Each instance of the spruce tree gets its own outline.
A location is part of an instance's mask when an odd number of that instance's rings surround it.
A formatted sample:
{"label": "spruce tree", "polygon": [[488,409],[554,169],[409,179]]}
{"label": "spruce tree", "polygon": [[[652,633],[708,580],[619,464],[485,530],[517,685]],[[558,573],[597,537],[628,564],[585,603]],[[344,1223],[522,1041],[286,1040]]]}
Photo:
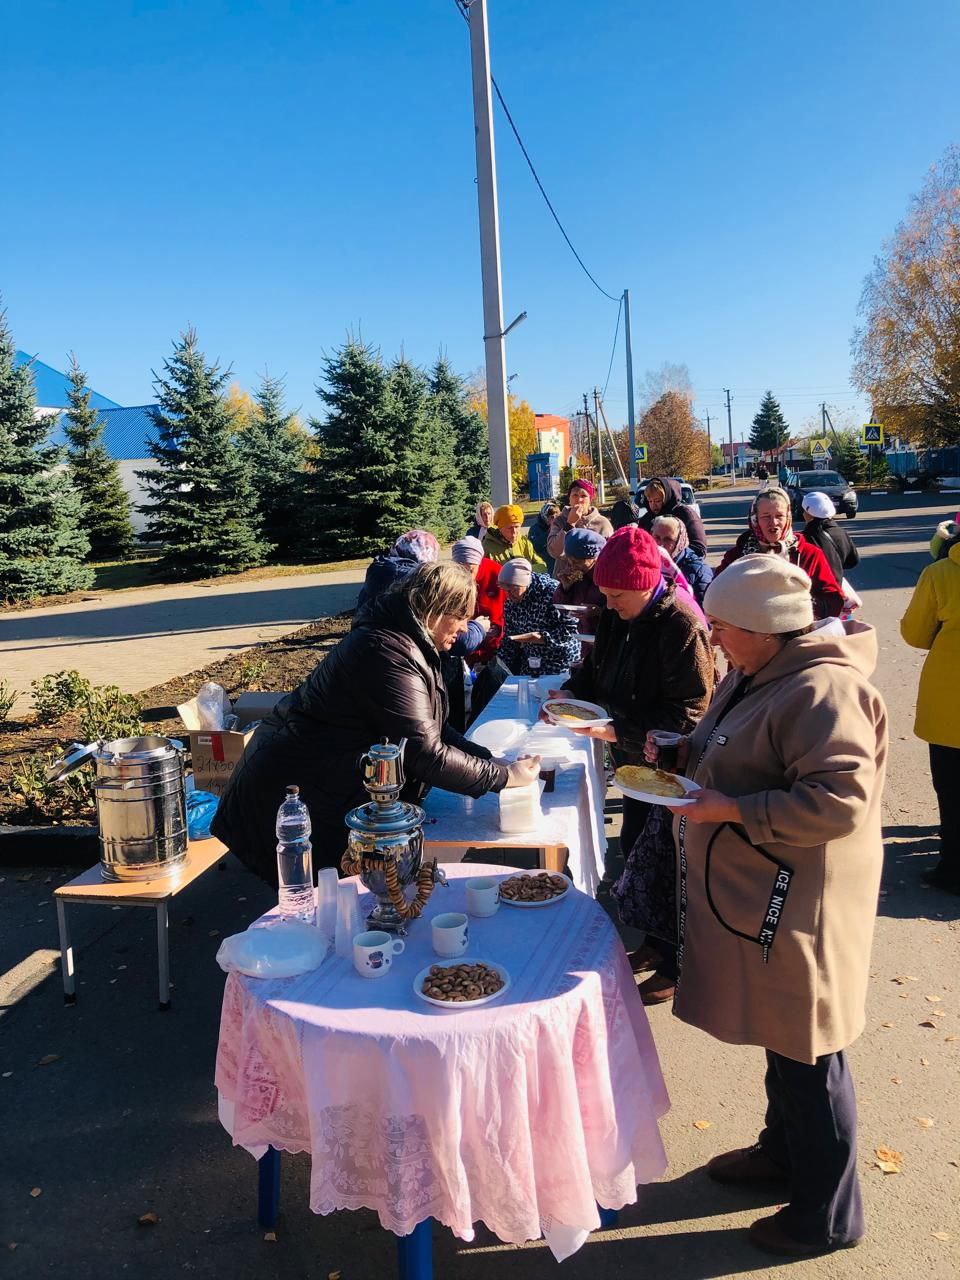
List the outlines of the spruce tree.
{"label": "spruce tree", "polygon": [[295,415],[285,410],[283,380],[264,373],[254,399],[255,410],[237,436],[237,444],[249,472],[264,536],[273,545],[272,560],[288,559],[296,548],[299,536],[298,515],[301,505],[307,437],[295,424]]}
{"label": "spruce tree", "polygon": [[118,464],[110,455],[102,442],[104,423],[90,403],[91,394],[86,385],[86,375],[80,368],[74,353],[70,353],[68,406],[63,421],[63,429],[68,441],[67,458],[72,479],[82,501],[82,522],[90,541],[90,558],[96,560],[119,558],[129,555],[134,539],[130,516],[130,502],[121,478]]}
{"label": "spruce tree", "polygon": [[37,418],[33,377],[28,365],[14,366],[15,349],[4,311],[0,311],[0,599],[12,601],[88,588],[93,583],[93,571],[84,562],[90,544],[80,524],[80,499],[62,465],[62,451],[49,443],[50,418]]}
{"label": "spruce tree", "polygon": [[310,422],[316,436],[316,450],[306,480],[302,516],[302,547],[308,559],[360,557],[376,554],[412,524],[405,433],[400,415],[394,409],[388,374],[378,353],[352,338],[323,362],[322,379],[316,389],[327,410],[326,418]]}
{"label": "spruce tree", "polygon": [[753,420],[749,441],[750,446],[763,454],[779,452],[789,439],[789,429],[778,402],[768,389],[763,398],[759,409]]}
{"label": "spruce tree", "polygon": [[453,441],[455,468],[463,490],[463,499],[459,522],[453,532],[453,536],[460,536],[464,527],[472,522],[477,502],[489,498],[491,482],[487,426],[481,413],[472,407],[462,379],[454,372],[445,358],[440,356],[430,374],[430,389],[440,418]]}
{"label": "spruce tree", "polygon": [[230,373],[206,362],[193,329],[186,330],[175,344],[172,356],[164,362],[164,376],[154,376],[158,407],[153,414],[159,437],[147,445],[158,467],[136,472],[153,499],[140,509],[146,514],[152,534],[165,545],[156,572],[162,576],[183,579],[232,573],[264,563],[270,547],[262,535],[251,482],[231,431],[232,418],[223,393]]}
{"label": "spruce tree", "polygon": [[396,431],[403,434],[406,442],[405,457],[407,472],[404,482],[407,495],[406,528],[417,527],[432,530],[441,540],[461,535],[466,492],[457,472],[454,451],[454,440],[448,423],[439,416],[426,374],[401,357],[394,362],[389,372],[390,413],[396,417]]}

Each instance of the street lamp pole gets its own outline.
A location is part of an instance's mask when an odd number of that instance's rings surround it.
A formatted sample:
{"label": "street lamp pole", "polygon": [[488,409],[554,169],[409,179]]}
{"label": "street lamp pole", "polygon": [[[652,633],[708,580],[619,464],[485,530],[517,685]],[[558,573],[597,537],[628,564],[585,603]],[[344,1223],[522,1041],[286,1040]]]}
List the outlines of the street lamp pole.
{"label": "street lamp pole", "polygon": [[486,385],[492,500],[496,507],[512,501],[507,393],[495,153],[486,0],[470,0],[469,15],[473,93],[476,142],[476,163],[480,236]]}

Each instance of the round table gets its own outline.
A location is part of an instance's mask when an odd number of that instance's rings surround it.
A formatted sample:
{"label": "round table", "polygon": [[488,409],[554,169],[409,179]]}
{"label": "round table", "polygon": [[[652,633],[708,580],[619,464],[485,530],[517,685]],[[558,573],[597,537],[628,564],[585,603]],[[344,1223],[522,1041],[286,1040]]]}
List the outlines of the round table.
{"label": "round table", "polygon": [[[473,865],[447,865],[449,888],[438,887],[385,978],[361,979],[349,961],[332,953],[318,970],[289,980],[258,980],[231,973],[226,981],[216,1071],[222,1117],[236,1143],[254,1151],[267,1147],[312,1155],[310,1208],[318,1213],[365,1207],[376,1211],[383,1226],[401,1237],[433,1217],[466,1241],[473,1238],[473,1224],[480,1220],[503,1241],[518,1243],[545,1235],[558,1257],[573,1251],[600,1222],[597,1205],[613,1211],[635,1201],[637,1185],[657,1179],[667,1166],[657,1122],[669,1104],[647,1018],[617,931],[598,903],[571,887],[562,901],[540,908],[501,907],[493,917],[470,920],[469,958],[497,960],[509,970],[512,985],[494,1002],[474,1009],[449,1011],[426,1004],[413,992],[414,975],[437,959],[432,951],[430,917],[443,911],[465,911],[465,879],[478,874],[506,878],[510,869]],[[369,911],[373,900],[361,887],[361,907]]]}

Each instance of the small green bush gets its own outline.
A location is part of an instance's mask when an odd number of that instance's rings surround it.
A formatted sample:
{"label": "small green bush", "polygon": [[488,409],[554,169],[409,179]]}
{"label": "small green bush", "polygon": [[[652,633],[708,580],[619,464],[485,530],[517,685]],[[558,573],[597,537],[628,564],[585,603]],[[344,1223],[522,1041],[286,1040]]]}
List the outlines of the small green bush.
{"label": "small green bush", "polygon": [[261,683],[269,666],[269,660],[265,655],[249,654],[242,659],[239,666],[235,688],[246,690],[260,690]]}
{"label": "small green bush", "polygon": [[93,686],[75,670],[54,672],[31,682],[35,715],[39,724],[46,724],[54,722],[67,712],[79,708],[92,691]]}
{"label": "small green bush", "polygon": [[16,689],[5,679],[0,679],[0,724],[6,723],[14,704],[19,696],[20,691]]}
{"label": "small green bush", "polygon": [[87,767],[76,770],[61,782],[47,781],[47,768],[62,757],[59,752],[38,752],[28,756],[22,756],[13,762],[8,787],[10,794],[23,800],[25,808],[40,816],[49,818],[75,817],[95,808],[94,774]]}
{"label": "small green bush", "polygon": [[139,702],[135,696],[121,692],[117,686],[91,686],[79,710],[78,718],[80,733],[85,742],[116,739],[141,736],[144,732],[144,727],[140,718],[141,710]]}

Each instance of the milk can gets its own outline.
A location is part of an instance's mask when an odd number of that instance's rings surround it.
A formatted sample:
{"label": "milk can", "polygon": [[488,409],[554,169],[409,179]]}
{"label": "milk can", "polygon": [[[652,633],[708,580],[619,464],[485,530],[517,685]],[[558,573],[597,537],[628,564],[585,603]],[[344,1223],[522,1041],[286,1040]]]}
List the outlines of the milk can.
{"label": "milk can", "polygon": [[181,744],[156,734],[146,736],[75,745],[69,756],[50,767],[48,778],[59,780],[88,761],[93,761],[96,773],[95,786],[103,879],[114,881],[139,881],[175,875],[186,857],[187,839],[184,769],[184,750]]}

